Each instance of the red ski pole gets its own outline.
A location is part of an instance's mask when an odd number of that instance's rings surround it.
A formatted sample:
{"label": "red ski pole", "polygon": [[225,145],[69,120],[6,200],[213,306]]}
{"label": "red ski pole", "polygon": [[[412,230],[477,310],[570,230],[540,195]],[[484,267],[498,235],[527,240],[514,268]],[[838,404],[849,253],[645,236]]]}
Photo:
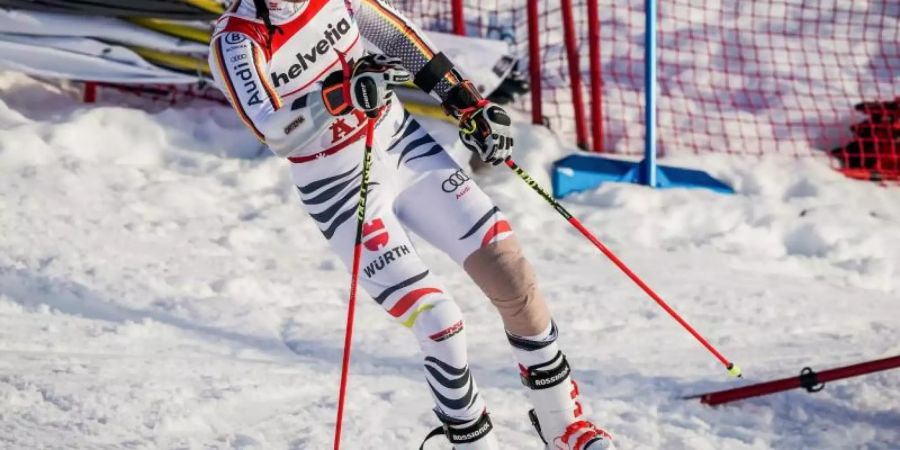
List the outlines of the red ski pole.
{"label": "red ski pole", "polygon": [[727,359],[672,308],[653,290],[596,237],[576,218],[570,213],[558,202],[523,169],[516,164],[512,159],[506,159],[506,165],[512,170],[527,184],[543,198],[575,228],[586,238],[590,241],[614,264],[634,282],[714,356],[720,362],[724,365],[730,375],[734,377],[742,377],[741,369],[736,365]]}
{"label": "red ski pole", "polygon": [[361,254],[363,228],[364,224],[369,181],[369,175],[372,159],[372,150],[376,118],[368,118],[367,125],[360,194],[357,210],[357,226],[355,239],[350,291],[345,334],[339,395],[334,440],[334,450],[339,450],[341,438],[343,417],[349,371],[357,292]]}

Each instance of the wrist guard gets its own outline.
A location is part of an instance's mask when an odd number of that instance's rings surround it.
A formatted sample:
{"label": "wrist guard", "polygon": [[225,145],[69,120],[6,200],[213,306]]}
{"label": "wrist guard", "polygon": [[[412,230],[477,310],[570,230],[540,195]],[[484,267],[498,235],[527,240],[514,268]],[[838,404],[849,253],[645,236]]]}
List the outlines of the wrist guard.
{"label": "wrist guard", "polygon": [[350,91],[350,81],[344,71],[334,71],[325,78],[322,88],[322,97],[327,111],[333,116],[340,116],[345,115],[351,112],[353,108]]}
{"label": "wrist guard", "polygon": [[442,104],[442,108],[446,114],[458,120],[462,120],[487,104],[487,100],[484,99],[475,87],[470,81],[466,80],[451,88],[446,98]]}

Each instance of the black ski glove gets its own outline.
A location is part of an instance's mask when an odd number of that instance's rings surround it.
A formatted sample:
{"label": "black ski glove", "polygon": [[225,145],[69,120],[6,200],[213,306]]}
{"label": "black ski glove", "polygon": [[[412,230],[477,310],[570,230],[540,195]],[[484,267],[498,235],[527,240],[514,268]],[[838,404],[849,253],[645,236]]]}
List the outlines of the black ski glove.
{"label": "black ski glove", "polygon": [[[333,72],[326,77],[323,87],[323,96],[327,108],[332,115],[337,116],[346,114],[355,109],[362,110],[371,116],[388,103],[394,87],[409,81],[411,77],[410,73],[404,69],[400,59],[381,54],[374,54],[362,57],[356,62],[351,62],[345,70]],[[345,75],[349,71],[349,76]]]}
{"label": "black ski glove", "polygon": [[460,138],[464,145],[471,151],[476,152],[484,162],[498,165],[511,157],[514,142],[511,132],[511,119],[505,110],[499,106],[483,99],[471,83],[466,81],[451,89],[443,105],[446,112],[459,120]]}

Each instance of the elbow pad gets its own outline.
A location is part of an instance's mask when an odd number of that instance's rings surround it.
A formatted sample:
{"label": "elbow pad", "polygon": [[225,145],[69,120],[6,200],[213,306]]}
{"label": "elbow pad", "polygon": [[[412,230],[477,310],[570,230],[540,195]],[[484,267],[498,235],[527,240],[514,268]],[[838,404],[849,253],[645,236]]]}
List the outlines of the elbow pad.
{"label": "elbow pad", "polygon": [[442,108],[447,115],[459,120],[468,113],[470,113],[481,107],[485,106],[486,102],[473,84],[469,81],[464,81],[451,88],[447,95],[447,97],[442,104]]}

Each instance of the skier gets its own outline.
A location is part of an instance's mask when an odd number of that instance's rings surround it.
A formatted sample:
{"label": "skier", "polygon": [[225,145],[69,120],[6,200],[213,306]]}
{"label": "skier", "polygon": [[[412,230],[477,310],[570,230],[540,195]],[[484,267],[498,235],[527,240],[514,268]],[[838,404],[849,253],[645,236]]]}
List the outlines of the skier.
{"label": "skier", "polygon": [[370,174],[371,186],[364,222],[360,285],[403,326],[412,330],[424,354],[425,377],[435,403],[434,411],[443,425],[429,436],[444,434],[457,450],[499,450],[486,405],[467,363],[465,332],[461,311],[418,255],[409,238],[408,229],[442,250],[460,264],[498,309],[534,410],[529,413],[548,450],[597,450],[611,448],[611,436],[585,419],[568,361],[557,345],[558,332],[530,267],[503,213],[403,107],[391,89],[407,80],[440,100],[446,113],[459,121],[461,141],[487,163],[498,164],[509,158],[514,144],[510,118],[502,108],[486,101],[445,56],[409,20],[381,0],[237,0],[219,20],[211,44],[210,64],[217,82],[246,126],[277,155],[287,159],[302,205],[347,267],[352,265],[366,121],[371,117],[378,121],[373,138],[375,150]]}

